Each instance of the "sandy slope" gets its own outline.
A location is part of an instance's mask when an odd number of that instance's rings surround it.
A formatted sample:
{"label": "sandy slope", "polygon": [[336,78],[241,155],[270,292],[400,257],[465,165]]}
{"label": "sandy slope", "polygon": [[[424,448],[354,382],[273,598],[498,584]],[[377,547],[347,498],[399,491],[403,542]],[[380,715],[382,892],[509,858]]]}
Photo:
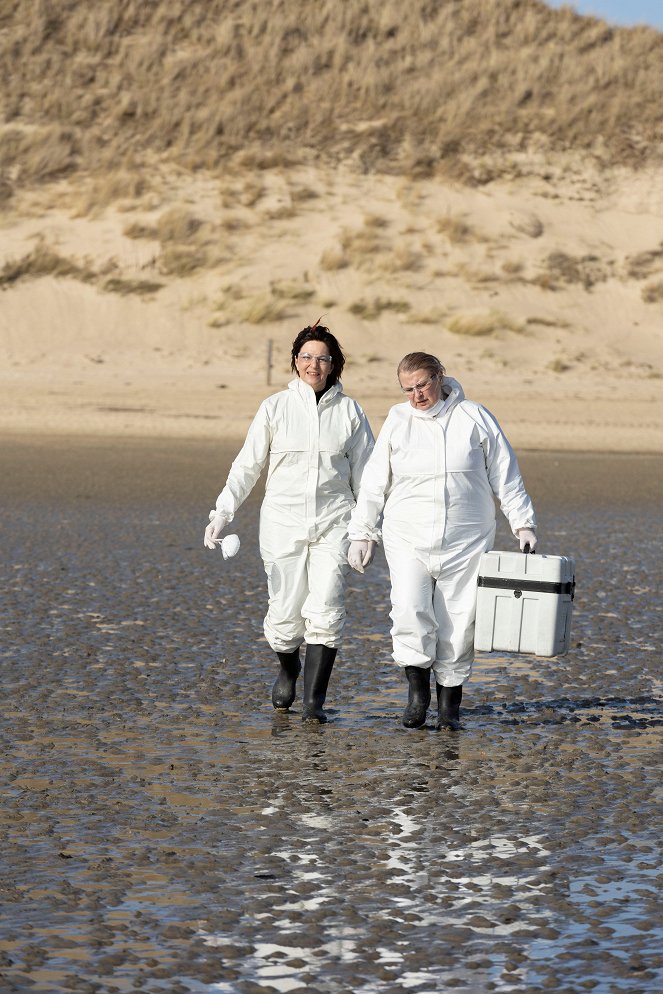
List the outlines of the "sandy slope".
{"label": "sandy slope", "polygon": [[[288,382],[290,342],[299,328],[323,314],[348,353],[344,388],[362,402],[377,430],[390,405],[400,400],[393,370],[404,353],[420,348],[438,354],[469,395],[491,407],[518,448],[663,452],[663,298],[651,302],[663,277],[663,176],[650,173],[598,175],[586,164],[570,158],[533,169],[528,176],[475,189],[324,170],[225,177],[156,176],[146,198],[78,217],[84,191],[60,185],[18,200],[3,219],[0,263],[27,255],[40,238],[63,258],[86,262],[93,272],[159,282],[162,288],[146,295],[105,291],[102,275],[90,282],[48,275],[7,284],[0,296],[0,430],[5,434],[40,433],[241,438],[260,399]],[[160,218],[175,205],[205,222],[192,244],[208,252],[207,265],[186,276],[163,274],[165,243],[155,233]],[[454,321],[491,315],[494,327],[483,335],[453,332]],[[127,226],[141,222],[149,237],[126,237]],[[266,358],[268,341],[273,342],[273,365],[268,382]]]}

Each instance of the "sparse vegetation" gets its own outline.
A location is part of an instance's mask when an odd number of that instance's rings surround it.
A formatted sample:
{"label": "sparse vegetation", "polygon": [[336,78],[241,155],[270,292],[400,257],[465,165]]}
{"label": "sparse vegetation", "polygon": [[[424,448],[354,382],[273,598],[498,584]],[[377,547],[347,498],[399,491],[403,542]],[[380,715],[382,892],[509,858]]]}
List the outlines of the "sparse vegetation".
{"label": "sparse vegetation", "polygon": [[501,278],[495,271],[477,268],[476,266],[463,263],[455,267],[455,275],[463,278],[469,285],[478,285],[499,282]]}
{"label": "sparse vegetation", "polygon": [[282,300],[301,303],[310,300],[315,294],[315,290],[304,285],[291,283],[275,282],[271,286],[271,293],[276,297]]}
{"label": "sparse vegetation", "polygon": [[258,177],[254,176],[249,176],[245,181],[240,197],[240,202],[243,206],[252,207],[261,199],[264,194],[264,185]]}
{"label": "sparse vegetation", "polygon": [[436,225],[438,232],[444,234],[450,243],[455,244],[466,242],[475,236],[473,229],[462,217],[448,214],[437,219]]}
{"label": "sparse vegetation", "polygon": [[626,275],[630,278],[638,280],[649,278],[654,273],[663,269],[663,243],[656,249],[640,253],[628,259],[626,265]]}
{"label": "sparse vegetation", "polygon": [[642,288],[641,294],[642,298],[645,303],[659,303],[663,301],[663,280],[658,281],[647,285]]}
{"label": "sparse vegetation", "polygon": [[389,225],[389,221],[381,215],[373,213],[368,213],[364,218],[364,229],[369,230],[374,230],[374,231],[386,229]]}
{"label": "sparse vegetation", "polygon": [[289,220],[297,216],[297,212],[295,208],[292,204],[283,204],[266,211],[264,216],[268,220]]}
{"label": "sparse vegetation", "polygon": [[328,271],[338,270],[349,266],[349,260],[344,251],[340,248],[328,248],[323,251],[320,258],[320,265],[323,270]]}
{"label": "sparse vegetation", "polygon": [[3,176],[0,172],[0,204],[7,204],[11,199],[14,192],[13,185],[6,176]]}
{"label": "sparse vegetation", "polygon": [[220,227],[226,231],[239,231],[247,227],[247,222],[239,215],[230,213],[222,216],[220,220]]}
{"label": "sparse vegetation", "polygon": [[343,229],[340,240],[342,250],[351,263],[359,268],[365,265],[377,253],[383,250],[384,243],[380,233],[381,227],[370,223],[358,229]]}
{"label": "sparse vegetation", "polygon": [[210,265],[210,256],[205,247],[181,245],[168,245],[163,250],[158,259],[158,270],[163,276],[186,277],[201,269]]}
{"label": "sparse vegetation", "polygon": [[167,210],[159,217],[156,227],[157,237],[162,244],[171,242],[180,243],[187,243],[192,241],[203,226],[203,221],[194,215],[186,208],[175,206]]}
{"label": "sparse vegetation", "polygon": [[446,326],[449,331],[458,335],[473,337],[480,337],[492,335],[507,331],[522,333],[525,327],[524,322],[513,319],[500,311],[491,309],[487,311],[463,312],[458,313],[447,319]]}
{"label": "sparse vegetation", "polygon": [[403,314],[408,312],[411,306],[407,301],[401,300],[384,299],[379,297],[376,297],[371,300],[361,299],[352,303],[349,308],[349,312],[366,320],[376,320],[386,311]]}
{"label": "sparse vegetation", "polygon": [[252,324],[259,324],[278,321],[290,315],[293,305],[300,305],[310,300],[316,293],[311,287],[295,284],[274,282],[266,289],[245,292],[240,284],[230,284],[223,287],[221,297],[215,308],[218,313],[209,323],[209,327],[221,327],[235,321]]}
{"label": "sparse vegetation", "polygon": [[553,319],[541,316],[531,316],[526,319],[527,325],[539,325],[544,327],[565,328],[570,327],[569,322],[561,318],[555,318]]}
{"label": "sparse vegetation", "polygon": [[544,289],[555,290],[561,285],[581,284],[585,290],[591,290],[593,286],[608,279],[612,273],[613,265],[611,261],[602,259],[593,255],[587,255],[580,257],[575,257],[561,251],[556,251],[547,256],[544,263],[545,269],[530,281]]}
{"label": "sparse vegetation", "polygon": [[566,372],[572,368],[570,364],[564,359],[560,357],[556,357],[547,364],[546,368],[554,373],[560,374]]}
{"label": "sparse vegetation", "polygon": [[104,291],[123,295],[134,294],[145,296],[159,291],[163,284],[159,282],[142,278],[132,278],[121,275],[115,262],[111,260],[98,270],[94,269],[89,262],[63,256],[57,250],[40,240],[31,252],[17,259],[9,259],[0,270],[0,288],[5,288],[28,279],[38,279],[48,276],[73,279],[86,283],[94,284]]}
{"label": "sparse vegetation", "polygon": [[83,192],[76,212],[78,216],[85,216],[103,211],[108,206],[121,200],[134,202],[144,195],[147,189],[147,182],[144,174],[140,171],[118,170],[111,170],[106,174],[96,176]]}
{"label": "sparse vegetation", "polygon": [[[388,225],[387,220],[377,215],[370,214],[365,216],[363,226],[359,228],[343,228],[340,234],[340,246],[330,247],[324,250],[320,258],[320,266],[325,270],[332,271],[351,266],[357,269],[375,269],[378,264],[378,257],[389,249],[389,243],[382,235]],[[380,267],[392,270],[403,267],[392,258],[390,262],[383,258],[379,260]]]}
{"label": "sparse vegetation", "polygon": [[130,279],[119,277],[113,277],[103,282],[103,289],[108,292],[113,292],[122,295],[135,294],[141,296],[145,296],[153,294],[162,288],[163,284],[155,281],[140,279]]}
{"label": "sparse vegetation", "polygon": [[420,251],[410,244],[406,242],[402,242],[395,245],[380,261],[380,268],[382,272],[394,273],[412,271],[418,270],[422,264],[422,255]]}
{"label": "sparse vegetation", "polygon": [[318,192],[309,186],[304,185],[300,186],[295,186],[291,188],[290,193],[293,203],[301,203],[315,199],[319,196]]}
{"label": "sparse vegetation", "polygon": [[424,324],[433,324],[442,326],[446,320],[447,312],[440,308],[432,308],[428,310],[409,313],[408,320],[409,323]]}
{"label": "sparse vegetation", "polygon": [[97,277],[96,272],[86,263],[60,255],[56,250],[40,240],[30,252],[20,258],[7,260],[0,271],[0,287],[6,287],[27,279],[33,279],[48,276],[73,278],[85,282],[94,282]]}
{"label": "sparse vegetation", "polygon": [[235,310],[238,320],[252,324],[258,324],[277,321],[288,316],[288,302],[270,292],[264,292],[240,301]]}
{"label": "sparse vegetation", "polygon": [[501,266],[502,273],[508,278],[513,279],[522,276],[525,268],[524,263],[520,260],[505,260]]}
{"label": "sparse vegetation", "polygon": [[144,222],[134,221],[124,227],[123,234],[127,237],[133,239],[147,239],[158,240],[158,231],[156,226],[143,223]]}
{"label": "sparse vegetation", "polygon": [[175,206],[165,211],[158,219],[156,225],[156,235],[162,247],[157,264],[160,273],[167,276],[186,277],[200,269],[215,265],[220,261],[219,253],[213,249],[214,229],[211,224],[202,220],[185,207]]}

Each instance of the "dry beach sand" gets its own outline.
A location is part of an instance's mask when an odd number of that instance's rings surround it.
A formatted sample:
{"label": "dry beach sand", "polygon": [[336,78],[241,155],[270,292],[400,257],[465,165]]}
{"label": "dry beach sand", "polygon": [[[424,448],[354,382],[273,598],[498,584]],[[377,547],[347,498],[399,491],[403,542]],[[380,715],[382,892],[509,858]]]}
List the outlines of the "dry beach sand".
{"label": "dry beach sand", "polygon": [[[390,405],[400,400],[393,371],[404,353],[420,348],[437,354],[470,395],[493,410],[517,448],[660,453],[663,448],[663,171],[593,173],[590,165],[573,156],[519,182],[497,181],[478,189],[322,168],[262,172],[258,180],[237,174],[224,180],[155,175],[150,195],[79,218],[80,182],[21,196],[6,214],[2,232],[0,429],[5,432],[241,439],[260,399],[289,380],[289,345],[298,330],[322,314],[348,353],[344,387],[364,405],[376,432]],[[186,270],[196,251],[213,255],[214,265]],[[268,375],[268,342],[274,358]]]}

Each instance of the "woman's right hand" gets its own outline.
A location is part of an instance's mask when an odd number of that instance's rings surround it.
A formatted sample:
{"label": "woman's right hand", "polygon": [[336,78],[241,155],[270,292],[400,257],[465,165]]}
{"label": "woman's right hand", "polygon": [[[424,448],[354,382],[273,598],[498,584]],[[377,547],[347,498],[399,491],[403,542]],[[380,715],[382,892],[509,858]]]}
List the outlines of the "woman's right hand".
{"label": "woman's right hand", "polygon": [[220,534],[224,527],[228,524],[228,518],[215,510],[210,512],[210,522],[205,530],[204,539],[204,546],[209,549],[214,550],[217,546],[217,541]]}
{"label": "woman's right hand", "polygon": [[351,540],[348,554],[348,564],[355,570],[360,573],[364,573],[364,568],[369,565],[373,557],[376,541],[363,539],[361,540]]}

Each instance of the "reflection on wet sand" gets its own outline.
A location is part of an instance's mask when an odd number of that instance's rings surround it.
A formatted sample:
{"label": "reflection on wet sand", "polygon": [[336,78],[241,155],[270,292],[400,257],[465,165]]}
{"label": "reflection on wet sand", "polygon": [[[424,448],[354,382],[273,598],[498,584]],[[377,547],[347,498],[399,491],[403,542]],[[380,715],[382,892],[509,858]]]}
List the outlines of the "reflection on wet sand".
{"label": "reflection on wet sand", "polygon": [[406,687],[389,657],[386,572],[382,558],[352,590],[347,638],[330,686],[331,721],[325,727],[302,724],[299,700],[289,714],[275,714],[268,702],[274,666],[261,634],[264,579],[255,544],[257,505],[241,512],[242,553],[230,568],[201,549],[199,506],[188,499],[132,499],[119,487],[107,498],[7,499],[3,520],[2,767],[5,785],[1,822],[3,886],[0,938],[2,991],[168,992],[312,992],[547,991],[649,992],[663,985],[658,813],[660,782],[660,549],[650,536],[663,534],[660,509],[540,503],[544,542],[557,551],[573,550],[579,567],[571,653],[559,659],[483,655],[464,698],[462,733],[435,732],[433,717],[416,732],[399,725]]}

